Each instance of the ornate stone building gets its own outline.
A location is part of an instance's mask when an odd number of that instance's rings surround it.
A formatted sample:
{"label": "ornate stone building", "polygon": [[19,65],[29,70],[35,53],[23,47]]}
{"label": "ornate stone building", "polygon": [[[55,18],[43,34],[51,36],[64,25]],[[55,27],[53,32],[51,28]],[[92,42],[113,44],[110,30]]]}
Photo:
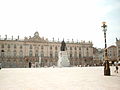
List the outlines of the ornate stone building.
{"label": "ornate stone building", "polygon": [[115,60],[116,62],[117,58],[117,47],[113,45],[111,46],[109,46],[107,50],[108,50],[108,57],[110,61],[112,61],[113,64]]}
{"label": "ornate stone building", "polygon": [[99,66],[101,66],[103,63],[103,61],[104,49],[98,48],[93,48],[93,61],[94,65]]}
{"label": "ornate stone building", "polygon": [[[19,38],[14,40],[12,36],[12,39],[7,39],[7,35],[3,40],[0,36],[0,62],[1,62],[3,67],[28,67],[29,62],[32,62],[34,64],[37,62],[39,62],[39,64],[41,67],[48,66],[48,67],[50,66],[57,65],[58,55],[59,50],[60,52],[60,48],[61,42],[57,41],[48,41],[48,39],[45,39],[40,37],[38,32],[35,32],[33,37],[25,37],[24,40],[20,40]],[[93,46],[92,42],[86,42],[84,41],[80,42],[76,42],[72,41],[72,42],[67,41],[66,43],[68,55],[68,57],[70,61],[71,66],[84,65],[92,65],[93,55]]]}
{"label": "ornate stone building", "polygon": [[117,60],[120,61],[120,39],[117,39],[116,37],[116,41],[117,51]]}

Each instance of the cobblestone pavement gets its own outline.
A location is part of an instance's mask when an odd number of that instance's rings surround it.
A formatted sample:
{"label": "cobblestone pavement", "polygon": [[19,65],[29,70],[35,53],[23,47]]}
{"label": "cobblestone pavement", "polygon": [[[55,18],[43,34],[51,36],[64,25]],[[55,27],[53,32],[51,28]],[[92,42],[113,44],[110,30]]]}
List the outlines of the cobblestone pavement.
{"label": "cobblestone pavement", "polygon": [[[0,90],[120,90],[120,71],[119,69],[119,73],[114,73],[115,67],[111,67],[111,76],[104,76],[103,72],[104,67],[72,67],[58,68],[54,68],[50,67],[52,68],[4,68],[1,70],[0,71]],[[120,69],[120,67],[118,68]]]}

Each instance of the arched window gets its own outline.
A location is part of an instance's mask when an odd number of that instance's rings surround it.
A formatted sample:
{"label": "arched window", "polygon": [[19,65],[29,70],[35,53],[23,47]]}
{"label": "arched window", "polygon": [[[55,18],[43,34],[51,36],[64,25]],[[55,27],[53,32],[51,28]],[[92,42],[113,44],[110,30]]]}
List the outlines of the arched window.
{"label": "arched window", "polygon": [[53,58],[53,53],[54,52],[50,51],[50,58]]}

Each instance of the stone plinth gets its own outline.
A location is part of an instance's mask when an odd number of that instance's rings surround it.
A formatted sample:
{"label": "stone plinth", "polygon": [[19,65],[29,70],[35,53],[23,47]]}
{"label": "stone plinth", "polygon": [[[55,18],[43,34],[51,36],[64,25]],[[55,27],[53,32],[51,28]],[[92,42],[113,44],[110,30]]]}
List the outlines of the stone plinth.
{"label": "stone plinth", "polygon": [[58,66],[59,67],[69,67],[70,65],[69,58],[68,60],[68,55],[66,51],[60,51],[59,53]]}

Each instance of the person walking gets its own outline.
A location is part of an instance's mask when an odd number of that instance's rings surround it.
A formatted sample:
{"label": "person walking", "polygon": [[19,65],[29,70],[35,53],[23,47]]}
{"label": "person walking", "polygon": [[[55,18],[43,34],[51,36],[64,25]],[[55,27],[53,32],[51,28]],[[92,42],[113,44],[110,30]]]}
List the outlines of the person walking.
{"label": "person walking", "polygon": [[2,63],[0,63],[0,71],[2,68]]}
{"label": "person walking", "polygon": [[32,64],[33,63],[29,62],[29,68],[31,68]]}
{"label": "person walking", "polygon": [[116,67],[115,65],[116,70],[114,72],[118,73],[118,64],[116,62]]}

